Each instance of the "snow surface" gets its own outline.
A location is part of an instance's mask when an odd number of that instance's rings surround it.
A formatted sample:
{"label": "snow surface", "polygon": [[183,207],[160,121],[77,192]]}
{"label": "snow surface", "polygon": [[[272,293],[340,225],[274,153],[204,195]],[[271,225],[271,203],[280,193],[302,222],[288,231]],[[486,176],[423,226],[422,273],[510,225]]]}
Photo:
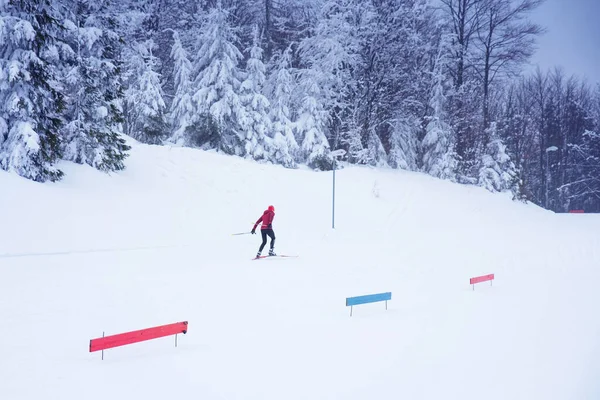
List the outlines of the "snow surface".
{"label": "snow surface", "polygon": [[[198,150],[134,144],[126,170],[110,176],[86,166],[62,163],[67,178],[57,184],[39,184],[0,171],[2,226],[0,242],[0,400],[133,399],[378,399],[600,399],[600,318],[597,311],[600,298],[600,217],[586,214],[554,214],[475,187],[457,185],[417,173],[354,167],[336,172],[336,230],[331,229],[331,172],[286,169]],[[177,349],[170,337],[107,350],[103,362],[99,353],[88,353],[89,339],[184,320],[189,320],[189,333],[179,336]],[[301,255],[297,258],[250,261],[259,246],[259,236],[230,234],[247,231],[270,203],[276,207],[275,227],[278,253]],[[357,306],[350,318],[345,297],[392,291],[387,312],[382,302]],[[484,282],[471,289],[469,277],[495,272],[493,287]]]}

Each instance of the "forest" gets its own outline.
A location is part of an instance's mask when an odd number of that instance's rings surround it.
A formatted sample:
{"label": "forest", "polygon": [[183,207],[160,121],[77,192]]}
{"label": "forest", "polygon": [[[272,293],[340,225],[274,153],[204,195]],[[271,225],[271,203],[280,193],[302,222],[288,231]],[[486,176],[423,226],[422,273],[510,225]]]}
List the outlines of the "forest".
{"label": "forest", "polygon": [[493,192],[511,192],[515,200],[526,200],[559,213],[581,208],[588,212],[600,212],[600,84],[564,72],[560,67],[528,73],[526,67],[535,53],[537,40],[548,28],[531,22],[531,15],[544,0],[45,0],[0,0],[0,168],[38,182],[59,181],[64,175],[58,164],[63,159],[109,172],[126,168],[129,150],[124,134],[147,144],[188,146],[296,168],[301,164],[321,171],[333,168],[335,150],[345,149],[344,163],[417,171],[462,184],[481,186]]}

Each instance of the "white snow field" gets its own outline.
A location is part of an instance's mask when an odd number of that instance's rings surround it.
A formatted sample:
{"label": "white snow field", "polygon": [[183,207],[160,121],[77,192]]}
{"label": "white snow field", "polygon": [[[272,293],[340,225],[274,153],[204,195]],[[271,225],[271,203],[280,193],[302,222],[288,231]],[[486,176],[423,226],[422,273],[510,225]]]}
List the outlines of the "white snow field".
{"label": "white snow field", "polygon": [[[287,169],[194,149],[134,145],[125,171],[110,176],[81,165],[61,163],[67,177],[58,184],[39,184],[0,171],[0,400],[212,399],[243,400],[390,399],[583,400],[600,398],[600,217],[587,214],[556,214],[477,188],[444,182],[419,173],[352,167],[337,172],[336,228],[331,227],[332,172]],[[178,346],[168,337],[107,350],[102,361],[100,353],[89,353],[89,339],[187,320],[189,332],[178,337]],[[252,260],[260,243],[259,235],[230,235],[247,231],[270,203],[275,206],[276,251],[301,257]],[[355,306],[352,318],[345,297],[392,291],[387,312],[382,302]],[[494,273],[494,282],[469,286],[469,277]]]}

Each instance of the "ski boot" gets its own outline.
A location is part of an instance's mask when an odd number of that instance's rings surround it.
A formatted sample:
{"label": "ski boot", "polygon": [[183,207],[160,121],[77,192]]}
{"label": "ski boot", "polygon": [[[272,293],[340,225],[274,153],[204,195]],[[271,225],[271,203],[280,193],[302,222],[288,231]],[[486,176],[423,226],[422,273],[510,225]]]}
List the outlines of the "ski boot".
{"label": "ski boot", "polygon": [[269,256],[275,256],[278,254],[274,253],[274,250],[272,249],[270,249],[268,255]]}

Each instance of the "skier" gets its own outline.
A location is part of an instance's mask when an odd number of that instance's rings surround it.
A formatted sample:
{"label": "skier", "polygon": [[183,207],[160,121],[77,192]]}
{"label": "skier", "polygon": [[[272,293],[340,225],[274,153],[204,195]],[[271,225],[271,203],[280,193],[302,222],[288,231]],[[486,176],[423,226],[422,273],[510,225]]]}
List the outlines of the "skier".
{"label": "skier", "polygon": [[275,210],[273,205],[270,205],[267,210],[264,211],[262,216],[257,220],[251,232],[253,234],[257,233],[255,231],[258,224],[262,222],[261,230],[262,238],[262,242],[258,251],[256,258],[260,257],[263,249],[266,244],[267,240],[267,236],[271,238],[269,254],[267,255],[272,256],[277,256],[274,252],[275,235],[272,227],[272,223],[275,216]]}

